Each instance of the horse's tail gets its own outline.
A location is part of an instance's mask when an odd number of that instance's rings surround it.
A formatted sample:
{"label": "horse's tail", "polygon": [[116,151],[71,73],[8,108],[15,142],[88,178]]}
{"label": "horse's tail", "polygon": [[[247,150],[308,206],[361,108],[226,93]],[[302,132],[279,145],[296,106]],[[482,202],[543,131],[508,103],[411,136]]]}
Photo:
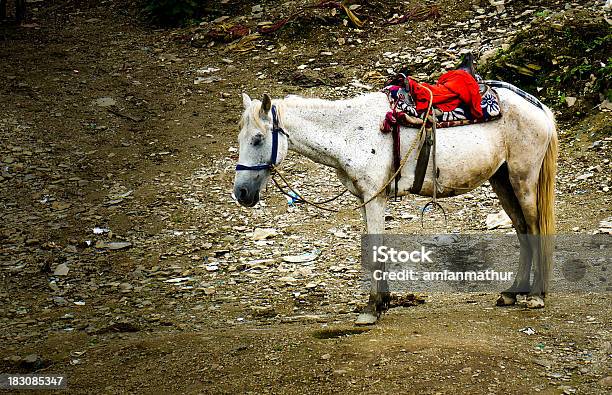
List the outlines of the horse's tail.
{"label": "horse's tail", "polygon": [[555,181],[557,166],[558,144],[558,139],[554,115],[545,105],[543,109],[549,120],[551,127],[551,136],[540,170],[537,191],[537,199],[540,253],[540,262],[544,277],[544,287],[543,291],[546,292],[548,280],[552,269],[553,259],[552,260],[554,246],[555,220],[554,203],[555,205]]}

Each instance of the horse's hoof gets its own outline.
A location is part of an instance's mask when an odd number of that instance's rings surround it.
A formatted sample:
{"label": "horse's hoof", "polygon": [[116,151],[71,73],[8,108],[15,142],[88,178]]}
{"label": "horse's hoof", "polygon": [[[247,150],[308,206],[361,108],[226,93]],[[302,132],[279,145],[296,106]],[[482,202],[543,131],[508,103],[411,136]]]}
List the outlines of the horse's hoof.
{"label": "horse's hoof", "polygon": [[510,306],[515,304],[516,302],[516,297],[513,295],[502,293],[497,300],[496,303],[497,306]]}
{"label": "horse's hoof", "polygon": [[359,314],[359,315],[355,322],[355,325],[360,326],[368,325],[372,325],[376,323],[378,318],[378,316],[371,313],[365,313],[366,312]]}
{"label": "horse's hoof", "polygon": [[528,296],[523,303],[524,307],[525,307],[529,309],[535,309],[544,308],[545,306],[544,300],[542,297],[538,296]]}

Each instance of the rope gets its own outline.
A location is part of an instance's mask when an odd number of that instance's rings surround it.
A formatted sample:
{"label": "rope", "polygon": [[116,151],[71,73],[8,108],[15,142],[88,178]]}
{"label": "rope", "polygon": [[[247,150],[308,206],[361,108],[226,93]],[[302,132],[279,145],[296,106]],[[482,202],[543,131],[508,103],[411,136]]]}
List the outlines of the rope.
{"label": "rope", "polygon": [[272,179],[275,185],[279,190],[283,194],[288,197],[295,198],[284,190],[282,186],[278,183],[275,177],[277,175],[280,177],[290,191],[294,193],[298,201],[306,203],[323,210],[333,212],[339,212],[339,210],[325,207],[322,206],[322,204],[330,203],[345,194],[349,190],[345,189],[342,192],[331,198],[322,201],[316,202],[311,201],[305,198],[298,192],[295,189],[288,181],[278,170],[274,165],[272,169],[273,174]]}

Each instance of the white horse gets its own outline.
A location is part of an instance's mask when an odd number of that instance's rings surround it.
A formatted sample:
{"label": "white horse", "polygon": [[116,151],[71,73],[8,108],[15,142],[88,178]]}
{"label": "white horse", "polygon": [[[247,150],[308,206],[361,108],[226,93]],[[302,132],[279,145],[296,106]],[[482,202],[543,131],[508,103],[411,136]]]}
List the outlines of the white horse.
{"label": "white horse", "polygon": [[[519,265],[514,284],[499,297],[497,305],[516,304],[517,295],[526,295],[525,304],[531,308],[543,307],[552,263],[552,244],[550,235],[554,233],[554,190],[557,150],[557,135],[554,117],[548,108],[517,88],[507,84],[506,88],[498,89],[503,116],[490,122],[437,130],[436,155],[439,186],[437,197],[449,197],[468,192],[489,180],[517,232],[521,247]],[[379,128],[389,106],[385,93],[378,92],[365,94],[351,99],[334,101],[294,96],[272,101],[266,93],[260,102],[243,93],[244,110],[239,125],[239,158],[234,185],[234,193],[241,206],[252,207],[258,202],[260,191],[270,178],[271,164],[279,166],[289,150],[302,154],[314,161],[334,168],[342,184],[362,202],[370,200],[393,174],[393,144],[391,135],[380,133]],[[388,303],[388,289],[385,281],[372,279],[368,305],[357,319],[356,324],[374,324]],[[384,214],[387,196],[383,193],[369,201],[362,210],[368,234],[382,234],[384,230]],[[418,152],[412,152],[402,170],[397,196],[408,194],[413,182]],[[417,129],[401,128],[401,150],[402,156],[417,137]],[[434,168],[430,159],[420,195],[432,197]],[[529,280],[533,265],[533,283]],[[393,182],[389,193],[395,193]]]}

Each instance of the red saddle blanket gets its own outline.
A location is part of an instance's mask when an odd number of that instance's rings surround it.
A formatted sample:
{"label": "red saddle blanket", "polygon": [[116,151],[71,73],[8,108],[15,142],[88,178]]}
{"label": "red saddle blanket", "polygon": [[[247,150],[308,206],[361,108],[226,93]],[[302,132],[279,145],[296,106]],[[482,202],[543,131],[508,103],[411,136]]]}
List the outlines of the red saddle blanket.
{"label": "red saddle blanket", "polygon": [[483,119],[483,114],[481,106],[481,95],[479,91],[479,86],[474,77],[465,71],[461,70],[451,70],[440,77],[435,85],[424,83],[418,83],[409,77],[409,86],[411,94],[415,101],[417,112],[421,113],[427,110],[430,98],[429,92],[423,86],[429,88],[433,94],[433,106],[444,112],[449,112],[454,110],[464,102],[469,108],[474,118],[479,119]]}

